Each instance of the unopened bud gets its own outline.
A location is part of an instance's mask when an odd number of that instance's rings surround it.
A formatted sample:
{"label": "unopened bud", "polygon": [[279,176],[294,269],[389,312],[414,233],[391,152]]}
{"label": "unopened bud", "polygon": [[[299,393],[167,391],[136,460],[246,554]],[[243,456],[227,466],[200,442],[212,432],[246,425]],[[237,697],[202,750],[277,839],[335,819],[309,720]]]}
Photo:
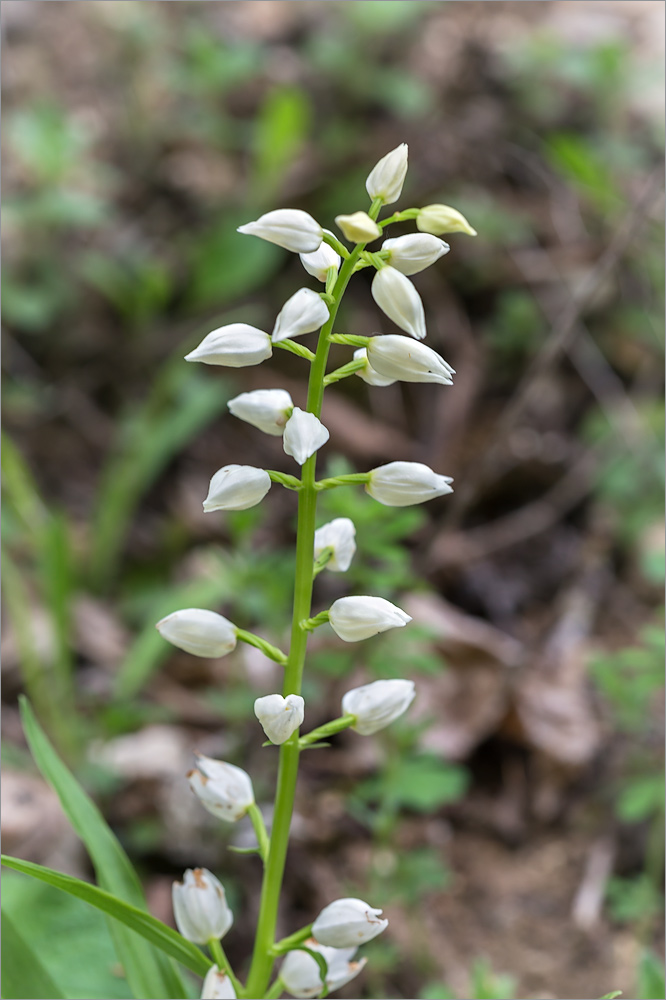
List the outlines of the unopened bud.
{"label": "unopened bud", "polygon": [[233,915],[226,901],[225,890],[217,878],[205,868],[186,869],[182,882],[174,882],[172,889],[172,900],[175,919],[179,932],[188,940],[201,945],[205,944],[212,939],[218,939],[224,936],[233,924]]}
{"label": "unopened bud", "polygon": [[287,339],[291,339],[319,329],[329,318],[329,309],[318,292],[308,288],[301,288],[289,298],[278,315],[272,334],[272,339],[274,343]]}
{"label": "unopened bud", "polygon": [[389,920],[379,918],[382,910],[373,908],[358,898],[343,898],[335,901],[324,908],[315,921],[312,928],[313,934],[320,943],[330,947],[339,948],[355,947],[371,940],[386,929]]}
{"label": "unopened bud", "polygon": [[408,167],[408,144],[402,143],[379,160],[370,173],[366,181],[366,189],[371,199],[380,198],[384,204],[391,204],[398,200],[401,194]]}
{"label": "unopened bud", "polygon": [[204,980],[201,995],[201,1000],[236,1000],[237,996],[232,982],[229,976],[224,971],[220,971],[217,965],[213,965],[208,971]]}
{"label": "unopened bud", "polygon": [[354,373],[369,385],[384,387],[395,383],[398,379],[386,377],[375,370],[370,363],[368,357],[368,353],[366,348],[360,348],[355,351],[353,356],[355,360],[365,360],[365,365]]}
{"label": "unopened bud", "polygon": [[232,414],[270,435],[279,436],[283,434],[285,425],[293,407],[293,402],[289,393],[282,389],[257,389],[249,392],[245,392],[230,400],[227,405]]}
{"label": "unopened bud", "polygon": [[351,519],[342,517],[335,519],[317,529],[314,538],[314,558],[317,559],[325,549],[332,549],[332,555],[326,565],[327,569],[336,572],[344,572],[348,570],[356,549],[355,537],[356,531],[354,524]]}
{"label": "unopened bud", "polygon": [[450,484],[453,478],[437,474],[425,464],[412,462],[397,461],[372,469],[365,490],[377,501],[388,506],[409,506],[454,492]]}
{"label": "unopened bud", "polygon": [[283,439],[283,446],[286,454],[293,457],[299,465],[303,465],[307,459],[329,440],[329,432],[315,415],[298,407],[294,407],[292,414],[286,423]]}
{"label": "unopened bud", "polygon": [[268,739],[274,744],[279,745],[285,742],[302,723],[304,718],[304,700],[300,695],[290,694],[286,698],[278,694],[274,694],[258,698],[254,704],[254,711]]}
{"label": "unopened bud", "polygon": [[405,275],[410,275],[421,271],[428,267],[450,250],[449,245],[438,237],[426,233],[410,234],[395,238],[385,240],[382,245],[382,251],[387,251],[389,255],[387,263]]}
{"label": "unopened bud", "polygon": [[245,323],[235,323],[216,329],[207,335],[198,347],[185,356],[186,361],[237,368],[255,365],[271,357],[272,353],[271,339],[268,334]]}
{"label": "unopened bud", "polygon": [[372,218],[365,212],[358,211],[349,215],[340,215],[335,218],[335,222],[348,240],[355,243],[365,243],[376,239],[382,234],[382,230]]}
{"label": "unopened bud", "polygon": [[416,226],[420,231],[437,235],[448,233],[463,233],[473,236],[477,235],[477,231],[473,228],[459,211],[449,206],[440,204],[434,204],[422,208],[416,218]]}
{"label": "unopened bud", "polygon": [[390,602],[382,598],[370,596],[350,596],[337,599],[331,607],[329,613],[331,626],[338,636],[345,641],[353,642],[362,640],[395,627],[403,627],[412,619],[407,613]]}
{"label": "unopened bud", "polygon": [[410,338],[397,335],[371,337],[367,346],[368,359],[373,369],[382,375],[393,379],[407,382],[453,384],[452,377],[454,371],[438,353],[425,345]]}
{"label": "unopened bud", "polygon": [[264,214],[257,220],[239,227],[237,231],[243,234],[254,235],[296,253],[308,253],[318,250],[323,238],[323,229],[307,212],[296,209],[279,209]]}
{"label": "unopened bud", "polygon": [[223,616],[209,610],[192,608],[176,611],[159,621],[155,626],[162,637],[178,648],[193,655],[206,658],[216,658],[226,655],[236,647],[237,641],[236,627]]}
{"label": "unopened bud", "polygon": [[234,765],[198,754],[197,759],[197,767],[187,775],[190,786],[205,808],[216,817],[228,822],[234,822],[242,818],[255,801],[251,779],[245,771]]}
{"label": "unopened bud", "polygon": [[330,268],[339,269],[341,259],[338,253],[326,242],[322,242],[318,250],[307,254],[300,254],[300,259],[306,271],[318,280],[322,282],[326,282]]}
{"label": "unopened bud", "polygon": [[302,950],[293,950],[288,953],[280,970],[280,977],[285,988],[294,998],[313,998],[319,995],[325,984],[328,993],[339,989],[356,977],[365,966],[367,959],[355,962],[350,961],[357,950],[355,946],[343,949],[327,947],[311,938],[304,943],[308,950],[320,954],[326,962],[327,970],[324,985],[319,965],[311,955]]}
{"label": "unopened bud", "polygon": [[402,329],[418,340],[424,339],[426,335],[425,317],[422,301],[412,282],[401,272],[390,266],[386,266],[378,270],[374,277],[371,288],[373,298],[382,311]]}
{"label": "unopened bud", "polygon": [[352,728],[362,735],[370,735],[384,728],[405,712],[415,697],[415,684],[410,680],[396,679],[378,680],[378,681],[350,690],[342,697],[342,714],[353,715],[357,718]]}
{"label": "unopened bud", "polygon": [[260,502],[270,489],[271,481],[267,471],[251,466],[229,465],[217,471],[211,479],[208,494],[203,503],[204,512],[211,512],[219,510],[243,510],[254,506]]}

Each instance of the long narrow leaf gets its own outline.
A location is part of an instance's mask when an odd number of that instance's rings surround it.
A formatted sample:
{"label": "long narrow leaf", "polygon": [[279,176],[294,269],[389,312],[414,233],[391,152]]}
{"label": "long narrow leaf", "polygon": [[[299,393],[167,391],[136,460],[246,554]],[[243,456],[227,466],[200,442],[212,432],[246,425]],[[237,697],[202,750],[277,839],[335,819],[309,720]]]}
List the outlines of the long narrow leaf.
{"label": "long narrow leaf", "polygon": [[[76,833],[84,843],[93,861],[98,881],[102,887],[134,907],[147,912],[142,886],[124,850],[106,823],[100,811],[57,755],[38,723],[27,700],[21,698],[21,712],[25,734],[34,758],[45,779],[57,793],[64,811]],[[185,995],[185,988],[179,975],[170,961],[122,928],[111,927],[117,952],[133,993],[144,1000],[178,1000]]]}
{"label": "long narrow leaf", "polygon": [[9,915],[3,911],[2,918],[2,995],[5,1000],[43,1000],[48,997],[54,1000],[63,1000],[64,996],[41,961],[38,955],[20,933]]}
{"label": "long narrow leaf", "polygon": [[204,955],[198,948],[175,931],[148,913],[121,900],[99,887],[34,863],[2,855],[2,865],[31,876],[85,901],[123,924],[168,955],[180,962],[199,976],[205,976],[212,963]]}

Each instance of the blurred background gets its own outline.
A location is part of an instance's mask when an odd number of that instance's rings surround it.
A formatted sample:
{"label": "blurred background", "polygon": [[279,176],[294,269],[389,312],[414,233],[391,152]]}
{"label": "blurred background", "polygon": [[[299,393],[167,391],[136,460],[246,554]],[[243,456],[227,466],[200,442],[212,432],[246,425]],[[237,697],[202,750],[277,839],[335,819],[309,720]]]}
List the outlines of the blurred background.
{"label": "blurred background", "polygon": [[[295,495],[275,488],[262,506],[228,516],[201,514],[211,473],[231,461],[294,471],[279,442],[228,416],[225,402],[245,389],[283,386],[302,404],[308,365],[284,352],[260,367],[235,371],[183,364],[181,357],[215,326],[241,320],[269,330],[282,303],[307,280],[296,256],[236,232],[236,226],[276,207],[303,207],[329,228],[336,214],[367,207],[363,180],[376,160],[403,140],[410,144],[410,169],[399,208],[444,201],[464,212],[480,236],[452,235],[450,255],[414,280],[425,302],[429,340],[458,371],[454,387],[399,385],[377,390],[352,377],[328,392],[323,416],[332,438],[322,454],[328,476],[401,458],[424,462],[456,479],[456,494],[421,507],[386,509],[351,488],[323,496],[319,521],[349,515],[357,524],[359,551],[348,575],[317,578],[315,611],[346,593],[374,593],[394,600],[416,619],[404,632],[348,647],[323,628],[313,640],[305,692],[309,728],[331,718],[347,688],[379,677],[413,676],[420,696],[405,721],[371,740],[341,733],[328,751],[304,755],[279,931],[289,934],[335,895],[358,895],[385,909],[391,928],[367,947],[368,968],[342,995],[375,998],[593,998],[615,989],[635,998],[663,998],[663,710],[663,196],[663,4],[656,2],[284,2],[4,1],[4,176],[4,558],[3,831],[6,851],[87,877],[90,863],[27,754],[16,699],[25,690],[56,746],[95,797],[141,872],[154,914],[171,922],[170,885],[186,866],[206,865],[225,882],[236,917],[227,952],[240,967],[250,950],[261,876],[256,861],[227,852],[251,836],[244,824],[224,829],[192,801],[184,778],[194,748],[247,767],[268,810],[277,754],[261,747],[252,701],[280,686],[274,665],[248,647],[220,661],[197,660],[166,646],[153,622],[178,607],[207,606],[283,645],[290,611]],[[9,876],[4,900],[70,997],[128,997],[101,916],[43,886]],[[373,304],[365,271],[350,285],[338,328],[350,333],[397,332]],[[350,350],[334,347],[332,362],[343,364]]]}

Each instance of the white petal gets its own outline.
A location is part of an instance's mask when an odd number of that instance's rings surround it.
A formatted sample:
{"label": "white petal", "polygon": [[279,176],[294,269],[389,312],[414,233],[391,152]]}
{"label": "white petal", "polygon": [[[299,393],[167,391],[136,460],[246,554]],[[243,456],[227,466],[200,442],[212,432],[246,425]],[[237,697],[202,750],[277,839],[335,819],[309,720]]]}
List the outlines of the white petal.
{"label": "white petal", "polygon": [[356,550],[355,536],[356,530],[352,521],[348,518],[337,518],[319,528],[315,531],[314,546],[314,559],[318,559],[324,549],[331,548],[334,552],[326,565],[327,569],[336,572],[347,572]]}
{"label": "white petal", "polygon": [[353,353],[354,360],[364,359],[366,363],[364,368],[358,370],[355,374],[368,384],[374,386],[379,386],[383,387],[394,384],[398,379],[392,378],[388,378],[382,375],[373,368],[368,359],[368,353],[366,348],[359,348]]}
{"label": "white petal", "polygon": [[301,288],[285,303],[276,320],[272,335],[272,339],[274,343],[287,339],[291,339],[319,329],[329,318],[329,309],[320,294],[309,288]]}
{"label": "white petal", "polygon": [[388,261],[389,265],[393,267],[405,275],[409,275],[420,272],[432,264],[451,249],[449,245],[437,237],[429,234],[416,233],[385,240],[382,245],[382,251],[388,251],[390,255]]}
{"label": "white petal", "polygon": [[373,200],[379,196],[385,204],[391,204],[398,200],[401,194],[408,166],[408,144],[402,143],[379,160],[370,173],[366,181],[366,189]]}
{"label": "white petal", "polygon": [[377,271],[371,286],[372,295],[380,309],[402,329],[418,340],[425,339],[426,333],[424,309],[419,295],[411,281],[393,267],[387,266]]}
{"label": "white petal", "polygon": [[184,609],[172,613],[157,623],[156,628],[165,639],[177,647],[193,655],[208,658],[215,658],[225,655],[234,649],[237,643],[236,627],[224,617],[214,612],[203,609]]}
{"label": "white petal", "polygon": [[329,610],[331,626],[340,638],[349,642],[360,641],[395,627],[402,627],[412,620],[408,614],[385,599],[371,596],[351,596],[341,598],[335,601]]}
{"label": "white petal", "polygon": [[209,333],[199,345],[184,358],[188,361],[230,367],[244,367],[258,364],[272,356],[271,339],[267,333],[247,324],[237,323],[219,328]]}
{"label": "white petal", "polygon": [[289,393],[282,389],[260,389],[243,393],[228,401],[227,407],[233,415],[251,424],[266,433],[276,436],[281,436],[289,414],[293,408],[293,402]]}
{"label": "white petal", "polygon": [[243,510],[258,504],[271,488],[271,481],[268,473],[264,470],[249,466],[229,465],[217,471],[211,479],[208,494],[203,503],[204,512],[211,512],[219,510]]}
{"label": "white petal", "polygon": [[271,742],[277,745],[284,743],[303,722],[304,714],[304,700],[300,695],[290,694],[286,698],[278,694],[273,694],[257,699],[254,705],[254,711],[266,735]]}
{"label": "white petal", "polygon": [[427,383],[435,383],[447,385],[453,384],[452,376],[455,372],[439,354],[427,346],[411,338],[398,335],[371,337],[367,349],[368,360],[372,368],[383,376],[406,382]]}
{"label": "white petal", "polygon": [[286,454],[293,457],[301,465],[329,440],[329,432],[314,414],[302,410],[298,407],[294,407],[292,414],[287,422],[283,437],[283,447]]}
{"label": "white petal", "polygon": [[292,209],[278,209],[262,215],[259,219],[239,227],[237,231],[243,234],[254,235],[294,252],[305,253],[316,251],[322,242],[323,230],[312,216],[302,210]]}

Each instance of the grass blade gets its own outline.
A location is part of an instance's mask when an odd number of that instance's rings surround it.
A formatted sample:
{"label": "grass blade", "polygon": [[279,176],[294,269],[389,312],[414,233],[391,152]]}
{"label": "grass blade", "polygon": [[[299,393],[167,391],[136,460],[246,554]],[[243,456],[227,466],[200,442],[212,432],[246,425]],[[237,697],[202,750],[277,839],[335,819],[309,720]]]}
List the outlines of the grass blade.
{"label": "grass blade", "polygon": [[199,976],[205,976],[212,963],[195,945],[145,911],[126,903],[99,887],[34,863],[2,855],[2,865],[35,878],[85,901],[121,923],[172,958],[177,960]]}
{"label": "grass blade", "polygon": [[[92,859],[99,883],[102,887],[134,907],[147,913],[142,886],[126,854],[97,807],[58,756],[40,726],[27,700],[21,699],[21,712],[25,734],[33,756],[43,776],[55,791],[73,828],[85,845]],[[125,970],[130,986],[136,997],[178,1000],[186,995],[180,976],[169,961],[122,928],[114,928],[113,934],[118,956]]]}
{"label": "grass blade", "polygon": [[3,911],[2,918],[2,995],[5,1000],[43,1000],[48,997],[57,1000],[64,1000],[64,995],[59,989],[48,972],[42,964],[38,955],[20,933],[9,915]]}

